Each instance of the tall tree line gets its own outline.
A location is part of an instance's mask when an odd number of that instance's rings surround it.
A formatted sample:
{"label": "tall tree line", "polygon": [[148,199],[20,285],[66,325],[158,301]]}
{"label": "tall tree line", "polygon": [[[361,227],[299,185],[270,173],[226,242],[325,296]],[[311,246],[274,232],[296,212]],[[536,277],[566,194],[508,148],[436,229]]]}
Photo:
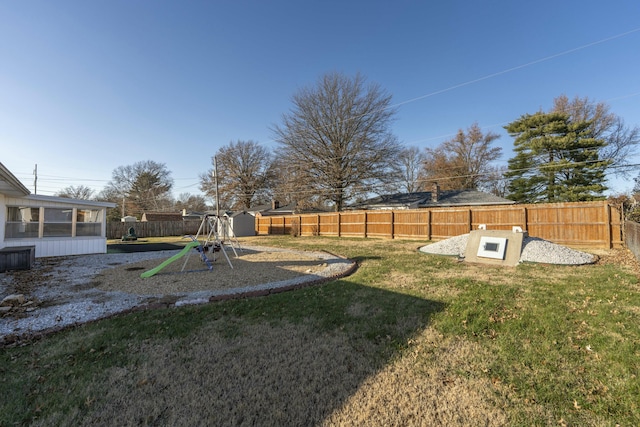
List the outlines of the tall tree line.
{"label": "tall tree line", "polygon": [[342,211],[350,202],[385,193],[428,191],[434,181],[444,190],[483,190],[521,202],[550,202],[601,199],[606,188],[607,172],[626,175],[633,172],[627,160],[636,150],[640,137],[639,127],[630,128],[604,104],[581,98],[570,100],[564,95],[556,98],[550,111],[523,115],[504,128],[514,139],[514,155],[505,167],[496,165],[503,151],[496,143],[501,135],[483,130],[477,122],[458,130],[453,137],[434,147],[404,146],[391,131],[397,112],[392,103],[392,97],[376,83],[370,83],[360,74],[350,77],[340,73],[327,73],[315,83],[298,91],[291,98],[292,107],[271,130],[278,145],[273,151],[252,140],[235,140],[221,147],[212,156],[212,168],[200,175],[200,189],[205,196],[182,194],[176,200],[172,198],[173,181],[166,165],[149,160],[115,168],[111,182],[96,196],[82,187],[70,187],[59,196],[86,198],[94,197],[118,203],[121,213],[139,216],[145,211],[183,209],[201,211],[213,207],[217,199],[221,209],[248,210],[273,200],[303,208],[314,207]]}

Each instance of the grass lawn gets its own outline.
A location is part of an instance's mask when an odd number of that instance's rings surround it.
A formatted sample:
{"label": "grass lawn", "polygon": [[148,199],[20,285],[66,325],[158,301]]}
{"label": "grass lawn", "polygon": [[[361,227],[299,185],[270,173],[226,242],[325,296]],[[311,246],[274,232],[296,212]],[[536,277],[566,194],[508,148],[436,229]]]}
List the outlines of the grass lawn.
{"label": "grass lawn", "polygon": [[526,264],[512,269],[471,265],[416,251],[422,242],[312,237],[269,237],[241,239],[247,243],[334,252],[358,261],[359,269],[351,276],[319,286],[265,297],[127,314],[78,327],[17,348],[0,348],[0,425],[304,425],[593,425],[640,425],[640,285],[632,269],[607,261],[592,266],[561,266]]}

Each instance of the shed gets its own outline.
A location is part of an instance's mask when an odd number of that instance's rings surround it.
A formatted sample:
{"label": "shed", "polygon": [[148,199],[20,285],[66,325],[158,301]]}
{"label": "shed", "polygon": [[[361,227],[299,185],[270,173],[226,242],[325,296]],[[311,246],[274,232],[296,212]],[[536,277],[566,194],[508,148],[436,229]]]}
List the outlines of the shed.
{"label": "shed", "polygon": [[255,236],[255,217],[247,212],[243,211],[229,214],[225,214],[228,218],[230,226],[231,226],[236,237]]}

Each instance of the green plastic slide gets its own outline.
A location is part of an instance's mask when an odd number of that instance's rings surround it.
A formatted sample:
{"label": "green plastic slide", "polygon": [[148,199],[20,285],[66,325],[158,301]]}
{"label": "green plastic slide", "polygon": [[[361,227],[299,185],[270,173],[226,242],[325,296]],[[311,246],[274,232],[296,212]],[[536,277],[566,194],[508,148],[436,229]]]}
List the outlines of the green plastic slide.
{"label": "green plastic slide", "polygon": [[198,241],[194,241],[188,243],[179,253],[173,256],[166,260],[156,267],[141,274],[141,278],[147,278],[152,276],[156,274],[163,269],[168,265],[177,260],[181,258],[186,254],[187,254],[190,249],[200,246],[200,244]]}

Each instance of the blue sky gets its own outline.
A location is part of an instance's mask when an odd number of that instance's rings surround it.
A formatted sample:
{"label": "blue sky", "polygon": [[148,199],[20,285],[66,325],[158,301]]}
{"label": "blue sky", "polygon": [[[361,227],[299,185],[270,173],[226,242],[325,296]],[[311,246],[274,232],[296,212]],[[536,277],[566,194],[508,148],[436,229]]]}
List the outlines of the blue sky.
{"label": "blue sky", "polygon": [[[270,148],[276,148],[271,129],[292,106],[291,97],[298,89],[315,84],[322,74],[337,71],[351,76],[358,72],[390,93],[398,110],[392,131],[407,146],[434,147],[475,122],[485,129],[503,135],[496,143],[503,147],[502,164],[512,155],[513,140],[501,127],[525,114],[550,109],[553,99],[562,94],[604,101],[631,126],[640,125],[640,3],[636,1],[458,1],[436,2],[412,1],[125,1],[24,1],[0,0],[0,161],[33,191],[33,165],[38,164],[38,194],[50,195],[70,185],[85,185],[99,191],[109,182],[113,169],[147,159],[166,164],[174,179],[174,193],[199,194],[199,175],[211,168],[211,158],[221,146],[237,140],[254,140]],[[614,179],[609,183],[613,191],[630,190],[633,180]]]}

